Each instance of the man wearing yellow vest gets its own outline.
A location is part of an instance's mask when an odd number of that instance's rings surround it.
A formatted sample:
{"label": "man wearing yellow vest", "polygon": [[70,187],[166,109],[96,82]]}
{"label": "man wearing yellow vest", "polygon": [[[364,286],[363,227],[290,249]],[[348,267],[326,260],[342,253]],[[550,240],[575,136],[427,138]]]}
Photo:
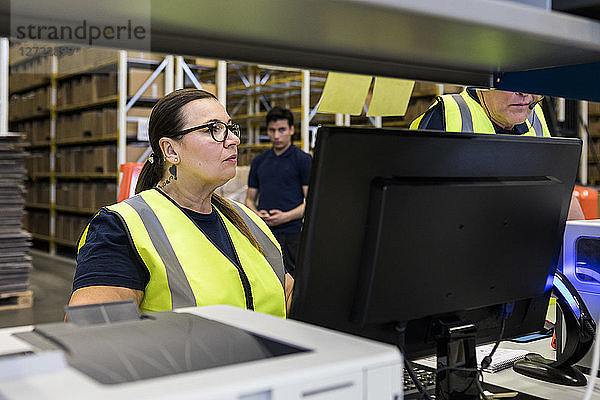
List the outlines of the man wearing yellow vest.
{"label": "man wearing yellow vest", "polygon": [[427,111],[412,122],[410,126],[411,129],[427,129],[469,133],[506,134],[549,137],[550,135],[540,104],[541,96],[523,93],[484,89],[468,88],[461,93],[439,96],[434,104]]}
{"label": "man wearing yellow vest", "polygon": [[[467,88],[459,94],[450,94],[439,96],[431,107],[410,124],[410,129],[487,134],[501,134],[546,137],[551,136],[539,103],[543,98],[538,95],[489,89]],[[573,195],[568,219],[584,219],[583,213],[577,199]]]}

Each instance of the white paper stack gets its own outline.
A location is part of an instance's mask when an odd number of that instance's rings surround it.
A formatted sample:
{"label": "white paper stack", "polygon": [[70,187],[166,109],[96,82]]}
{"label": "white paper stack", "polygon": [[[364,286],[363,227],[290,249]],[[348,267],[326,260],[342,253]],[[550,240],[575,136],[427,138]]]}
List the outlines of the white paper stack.
{"label": "white paper stack", "polygon": [[31,243],[30,234],[22,230],[22,220],[24,212],[24,181],[25,175],[24,160],[27,154],[22,147],[20,134],[9,134],[5,136],[0,134],[0,293],[26,291],[29,285],[29,272],[31,268],[31,257],[27,254]]}

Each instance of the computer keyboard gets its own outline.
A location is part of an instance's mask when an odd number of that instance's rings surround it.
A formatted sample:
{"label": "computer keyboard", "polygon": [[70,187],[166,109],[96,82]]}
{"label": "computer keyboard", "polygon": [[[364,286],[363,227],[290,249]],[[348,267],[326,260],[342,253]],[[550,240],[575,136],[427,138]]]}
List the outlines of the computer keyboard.
{"label": "computer keyboard", "polygon": [[[429,394],[431,398],[435,398],[435,384],[436,376],[434,370],[425,369],[412,364],[413,371],[414,371],[417,378],[421,384]],[[422,398],[415,384],[406,369],[404,369],[404,399],[415,399]]]}

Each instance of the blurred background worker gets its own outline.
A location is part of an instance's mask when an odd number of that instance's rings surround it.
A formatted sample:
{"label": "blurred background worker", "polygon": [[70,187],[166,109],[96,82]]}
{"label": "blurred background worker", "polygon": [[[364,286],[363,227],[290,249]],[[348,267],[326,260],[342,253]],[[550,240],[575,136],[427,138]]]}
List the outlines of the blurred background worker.
{"label": "blurred background worker", "polygon": [[294,124],[293,115],[290,110],[279,107],[273,107],[266,116],[267,131],[273,148],[260,154],[252,160],[248,181],[248,189],[245,204],[262,218],[270,228],[281,245],[286,271],[293,276],[295,268],[305,207],[305,200],[307,195],[312,157],[293,145]]}

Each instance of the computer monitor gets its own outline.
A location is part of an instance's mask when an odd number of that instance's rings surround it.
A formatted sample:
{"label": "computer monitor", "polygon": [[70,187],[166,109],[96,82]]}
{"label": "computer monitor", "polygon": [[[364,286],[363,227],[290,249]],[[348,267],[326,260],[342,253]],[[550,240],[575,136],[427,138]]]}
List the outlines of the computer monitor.
{"label": "computer monitor", "polygon": [[403,325],[405,358],[412,359],[436,353],[436,324],[470,321],[476,326],[476,343],[498,341],[502,324],[501,312],[510,314],[504,325],[503,339],[539,331],[543,327],[578,165],[581,144],[578,140],[338,127],[319,128],[298,262],[291,318],[389,343],[398,343],[398,325]]}

